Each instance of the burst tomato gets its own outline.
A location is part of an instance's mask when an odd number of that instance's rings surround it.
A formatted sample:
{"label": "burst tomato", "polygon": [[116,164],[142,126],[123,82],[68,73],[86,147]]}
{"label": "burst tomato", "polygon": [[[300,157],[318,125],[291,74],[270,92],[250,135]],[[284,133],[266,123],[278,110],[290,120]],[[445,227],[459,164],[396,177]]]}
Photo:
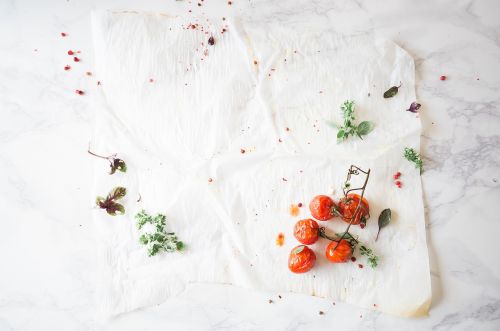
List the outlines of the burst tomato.
{"label": "burst tomato", "polygon": [[[360,202],[361,197],[357,194],[348,194],[347,198],[343,198],[339,201],[338,210],[342,214],[342,218],[345,222],[349,223],[355,212],[357,207]],[[362,223],[362,220],[366,221],[369,216],[369,205],[367,200],[364,197],[361,202],[360,209],[352,223],[352,224],[356,225]],[[364,228],[364,221],[362,226]]]}
{"label": "burst tomato", "polygon": [[336,207],[335,203],[330,197],[323,195],[319,195],[314,197],[312,201],[310,202],[309,206],[312,216],[317,219],[323,221],[329,220],[335,216],[334,211]]}
{"label": "burst tomato", "polygon": [[346,240],[343,239],[339,242],[333,241],[327,246],[326,251],[326,257],[330,262],[337,263],[344,263],[350,260],[353,253],[353,249],[350,243]]}
{"label": "burst tomato", "polygon": [[293,248],[290,254],[288,262],[288,266],[291,271],[295,273],[304,273],[310,270],[314,265],[316,260],[316,256],[314,252],[308,247],[303,245],[300,245]]}
{"label": "burst tomato", "polygon": [[318,224],[315,220],[309,219],[304,219],[297,222],[294,227],[294,235],[297,240],[302,244],[309,245],[315,243],[318,239],[319,232],[319,228]]}

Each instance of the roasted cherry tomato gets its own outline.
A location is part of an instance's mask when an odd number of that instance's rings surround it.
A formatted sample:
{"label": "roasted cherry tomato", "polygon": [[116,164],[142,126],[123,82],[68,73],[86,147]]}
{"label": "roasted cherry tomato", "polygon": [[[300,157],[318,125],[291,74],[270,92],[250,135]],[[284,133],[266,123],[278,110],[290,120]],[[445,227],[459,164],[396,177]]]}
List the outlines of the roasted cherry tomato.
{"label": "roasted cherry tomato", "polygon": [[[360,201],[360,195],[356,194],[348,194],[347,198],[342,198],[339,202],[338,209],[342,216],[342,218],[345,222],[349,223],[355,212],[358,205]],[[360,209],[352,223],[352,224],[356,225],[361,223],[361,227],[364,227],[365,223],[369,216],[369,205],[367,200],[364,197],[361,202]]]}
{"label": "roasted cherry tomato", "polygon": [[290,254],[288,262],[288,266],[291,271],[295,273],[304,273],[310,270],[314,265],[316,260],[316,256],[314,252],[308,247],[303,245],[300,245],[293,248]]}
{"label": "roasted cherry tomato", "polygon": [[319,230],[319,225],[315,220],[311,219],[304,219],[297,222],[294,227],[294,235],[297,240],[301,243],[307,245],[314,244],[318,240]]}
{"label": "roasted cherry tomato", "polygon": [[353,249],[350,243],[347,240],[343,239],[339,242],[333,241],[329,244],[326,249],[326,257],[330,262],[337,263],[344,263],[350,260],[353,253]]}
{"label": "roasted cherry tomato", "polygon": [[323,195],[319,195],[315,197],[312,200],[309,205],[310,211],[313,217],[319,220],[324,221],[328,220],[334,217],[335,215],[334,211],[336,207],[335,203],[330,197]]}

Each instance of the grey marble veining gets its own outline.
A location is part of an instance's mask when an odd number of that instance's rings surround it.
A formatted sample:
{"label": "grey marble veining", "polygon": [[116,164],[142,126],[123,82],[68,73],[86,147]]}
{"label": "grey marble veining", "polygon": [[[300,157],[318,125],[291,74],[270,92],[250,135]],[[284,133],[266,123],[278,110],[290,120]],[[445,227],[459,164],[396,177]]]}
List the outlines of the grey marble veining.
{"label": "grey marble veining", "polygon": [[[205,0],[199,8],[196,1],[74,1],[50,0],[42,1],[0,0],[0,208],[2,212],[0,236],[0,330],[152,330],[160,327],[181,330],[450,330],[500,330],[500,215],[496,209],[500,198],[500,2],[475,0],[419,1],[234,0],[230,7],[226,1]],[[146,9],[186,15],[242,16],[250,20],[275,21],[296,26],[297,30],[320,27],[347,34],[374,33],[394,40],[415,58],[417,73],[417,96],[422,106],[420,116],[423,124],[422,149],[426,170],[422,176],[432,280],[433,302],[429,317],[417,319],[402,319],[319,298],[298,295],[258,292],[222,285],[192,285],[181,295],[159,306],[137,311],[106,322],[94,319],[93,296],[95,289],[94,239],[89,224],[93,198],[88,194],[92,177],[86,149],[92,126],[92,112],[89,95],[77,96],[74,89],[87,90],[96,78],[84,74],[92,69],[89,12],[94,8]],[[76,65],[66,53],[68,49],[81,50],[82,62]],[[66,64],[73,66],[69,73],[62,70]],[[63,31],[68,33],[68,38],[60,38]],[[446,75],[448,80],[440,81],[440,75]]]}

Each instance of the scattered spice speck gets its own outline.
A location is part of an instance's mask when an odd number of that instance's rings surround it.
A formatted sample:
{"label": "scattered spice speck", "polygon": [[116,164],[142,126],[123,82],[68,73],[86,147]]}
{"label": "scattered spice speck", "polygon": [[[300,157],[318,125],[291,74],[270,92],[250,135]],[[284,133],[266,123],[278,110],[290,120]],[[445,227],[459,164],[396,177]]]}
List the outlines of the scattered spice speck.
{"label": "scattered spice speck", "polygon": [[228,1],[228,5],[232,5],[232,1]]}
{"label": "scattered spice speck", "polygon": [[393,177],[395,180],[400,179],[398,178],[402,175],[401,174],[399,171],[397,172],[393,175]]}
{"label": "scattered spice speck", "polygon": [[273,300],[269,299],[268,302],[270,304],[274,303],[273,302]]}
{"label": "scattered spice speck", "polygon": [[64,37],[68,36],[67,35],[67,33],[63,32],[61,32],[61,36]]}
{"label": "scattered spice speck", "polygon": [[323,311],[319,311],[319,315],[324,315],[324,312]]}
{"label": "scattered spice speck", "polygon": [[285,237],[283,233],[279,233],[277,237],[276,238],[276,245],[280,247],[284,245]]}
{"label": "scattered spice speck", "polygon": [[215,44],[215,40],[213,36],[211,36],[208,40],[208,44],[210,45],[214,45]]}
{"label": "scattered spice speck", "polygon": [[447,77],[443,75],[441,77],[440,75],[440,80],[443,81],[447,79]]}
{"label": "scattered spice speck", "polygon": [[151,77],[149,80],[150,83],[153,83],[154,81],[153,77],[152,79]]}
{"label": "scattered spice speck", "polygon": [[240,153],[243,154],[246,152],[245,149],[240,149]]}
{"label": "scattered spice speck", "polygon": [[212,178],[208,178],[208,182],[210,183],[214,181],[213,180]]}
{"label": "scattered spice speck", "polygon": [[64,68],[65,71],[67,71],[71,69],[72,68],[68,65],[67,64]]}
{"label": "scattered spice speck", "polygon": [[87,76],[91,76],[92,74],[92,72],[88,71],[86,73]]}
{"label": "scattered spice speck", "polygon": [[373,308],[374,306],[376,309],[377,305],[378,304],[373,304]]}
{"label": "scattered spice speck", "polygon": [[73,58],[74,62],[80,62],[80,59],[77,57],[75,57]]}
{"label": "scattered spice speck", "polygon": [[402,186],[402,182],[398,180],[398,181],[395,182],[395,185],[399,188],[403,187]]}
{"label": "scattered spice speck", "polygon": [[287,179],[283,177],[282,177],[282,181],[285,181],[286,183]]}
{"label": "scattered spice speck", "polygon": [[362,264],[358,264],[358,266],[361,270],[364,266]]}
{"label": "scattered spice speck", "polygon": [[279,297],[277,298],[282,299],[282,296],[280,295],[277,296]]}
{"label": "scattered spice speck", "polygon": [[257,65],[259,63],[257,62],[259,61],[255,60],[253,61],[254,65]]}
{"label": "scattered spice speck", "polygon": [[75,93],[80,95],[84,95],[84,91],[80,90],[76,89],[78,90],[75,90]]}
{"label": "scattered spice speck", "polygon": [[290,131],[290,128],[289,127],[285,127],[287,128],[284,130],[289,131]]}
{"label": "scattered spice speck", "polygon": [[304,205],[302,203],[298,203],[297,207],[298,206],[300,208]]}
{"label": "scattered spice speck", "polygon": [[351,259],[352,262],[355,262],[356,261],[356,257],[352,256]]}
{"label": "scattered spice speck", "polygon": [[70,55],[74,55],[74,52],[72,50],[68,50],[67,54]]}

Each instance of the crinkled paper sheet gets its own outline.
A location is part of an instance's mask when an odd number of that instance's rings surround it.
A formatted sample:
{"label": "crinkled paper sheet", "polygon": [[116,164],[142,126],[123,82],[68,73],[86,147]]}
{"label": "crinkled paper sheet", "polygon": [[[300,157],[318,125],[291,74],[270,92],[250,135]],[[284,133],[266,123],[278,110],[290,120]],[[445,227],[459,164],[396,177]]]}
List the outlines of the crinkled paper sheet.
{"label": "crinkled paper sheet", "polygon": [[[101,210],[95,210],[94,223],[104,261],[99,300],[101,313],[108,316],[159,303],[180,292],[191,282],[228,283],[255,289],[304,293],[346,302],[402,316],[419,316],[427,313],[431,298],[430,280],[420,177],[417,169],[402,157],[403,147],[408,146],[419,149],[421,124],[415,114],[405,111],[415,99],[413,58],[392,42],[368,36],[340,36],[331,31],[296,31],[291,25],[243,23],[237,20],[205,19],[196,20],[159,14],[128,12],[97,12],[92,18],[97,78],[103,83],[96,88],[95,108],[96,120],[92,148],[97,153],[117,153],[128,163],[128,172],[108,176],[102,160],[95,160],[95,195],[103,195],[116,185],[126,186],[129,192],[125,200],[126,216],[111,217]],[[307,207],[296,217],[289,216],[290,203],[304,202],[305,207],[316,194],[333,194],[338,198],[348,167],[352,164],[372,171],[366,194],[370,202],[372,216],[365,229],[356,228],[352,231],[382,258],[377,269],[358,268],[357,263],[329,264],[323,254],[327,241],[323,240],[311,246],[319,257],[313,270],[305,274],[292,274],[287,267],[288,253],[297,243],[291,231],[297,219],[310,217]],[[133,214],[142,208],[167,214],[170,228],[188,245],[184,252],[149,257],[139,242]],[[336,143],[336,130],[327,125],[325,121],[342,122],[339,105],[346,99],[356,100],[358,119],[374,121],[375,129],[363,141],[353,138],[341,144]],[[393,220],[375,243],[378,214],[386,207],[393,209]],[[381,96],[387,88],[402,82],[399,94],[390,100]],[[323,224],[331,231],[345,229],[345,223],[337,219]],[[392,173],[402,171],[403,188],[399,189],[393,184]],[[274,240],[280,231],[285,234],[285,246],[277,247]],[[209,35],[215,36],[215,46],[206,45]]]}

